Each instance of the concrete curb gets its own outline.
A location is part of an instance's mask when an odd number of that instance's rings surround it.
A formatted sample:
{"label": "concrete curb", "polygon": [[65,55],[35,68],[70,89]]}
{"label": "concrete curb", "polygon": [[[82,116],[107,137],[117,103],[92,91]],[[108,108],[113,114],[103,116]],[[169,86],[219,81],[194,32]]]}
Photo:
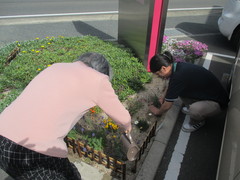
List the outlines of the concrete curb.
{"label": "concrete curb", "polygon": [[148,153],[143,163],[141,168],[138,173],[136,177],[136,180],[153,180],[154,178],[163,156],[169,140],[171,135],[177,119],[182,105],[182,102],[179,100],[174,103],[174,104],[170,110],[165,115],[162,128],[158,130]]}
{"label": "concrete curb", "polygon": [[4,25],[11,25],[26,24],[30,24],[49,23],[65,22],[78,21],[82,21],[86,22],[89,21],[93,21],[112,20],[118,20],[118,14],[116,13],[112,13],[114,14],[108,14],[94,15],[96,14],[91,15],[87,15],[63,16],[42,17],[38,17],[20,18],[12,18],[0,19],[0,22],[1,26]]}

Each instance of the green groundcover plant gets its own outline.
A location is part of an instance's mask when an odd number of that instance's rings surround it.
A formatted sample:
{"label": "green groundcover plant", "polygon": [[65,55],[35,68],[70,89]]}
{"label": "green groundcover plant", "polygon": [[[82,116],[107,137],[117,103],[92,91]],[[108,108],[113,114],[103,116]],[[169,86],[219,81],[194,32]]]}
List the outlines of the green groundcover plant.
{"label": "green groundcover plant", "polygon": [[[142,89],[144,83],[150,82],[151,76],[141,62],[134,56],[130,50],[119,45],[117,43],[104,41],[92,36],[74,37],[66,37],[60,36],[58,37],[47,37],[43,39],[36,38],[35,40],[20,42],[14,42],[0,49],[0,112],[12,102],[22,91],[35,76],[53,63],[64,62],[73,62],[82,54],[88,52],[95,52],[103,54],[109,61],[112,67],[114,73],[114,77],[112,80],[112,84],[115,91],[121,101],[125,100],[128,96],[133,94]],[[11,53],[15,48],[19,48],[19,52],[15,58],[11,62],[7,62],[7,59]]]}

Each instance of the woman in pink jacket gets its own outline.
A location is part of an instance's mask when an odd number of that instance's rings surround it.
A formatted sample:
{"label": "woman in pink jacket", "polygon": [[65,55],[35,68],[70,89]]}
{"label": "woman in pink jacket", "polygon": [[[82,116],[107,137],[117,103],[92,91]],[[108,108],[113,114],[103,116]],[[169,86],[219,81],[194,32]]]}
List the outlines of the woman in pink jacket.
{"label": "woman in pink jacket", "polygon": [[44,70],[32,80],[16,100],[3,111],[0,115],[0,167],[15,179],[46,180],[59,179],[57,180],[82,179],[74,165],[70,163],[67,157],[67,149],[64,138],[72,128],[89,109],[97,105],[117,123],[122,126],[123,130],[131,131],[131,118],[128,111],[124,107],[119,100],[113,89],[109,80],[110,72],[110,67],[107,61],[102,55],[95,53],[86,53],[79,57],[78,61],[71,63],[56,63]]}

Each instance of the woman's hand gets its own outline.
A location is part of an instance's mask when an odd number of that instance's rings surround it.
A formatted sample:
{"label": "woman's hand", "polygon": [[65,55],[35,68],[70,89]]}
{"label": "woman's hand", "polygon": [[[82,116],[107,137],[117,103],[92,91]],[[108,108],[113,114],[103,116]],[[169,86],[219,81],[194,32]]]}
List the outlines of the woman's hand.
{"label": "woman's hand", "polygon": [[123,130],[126,134],[129,133],[131,133],[132,127],[132,126],[131,124],[128,128]]}

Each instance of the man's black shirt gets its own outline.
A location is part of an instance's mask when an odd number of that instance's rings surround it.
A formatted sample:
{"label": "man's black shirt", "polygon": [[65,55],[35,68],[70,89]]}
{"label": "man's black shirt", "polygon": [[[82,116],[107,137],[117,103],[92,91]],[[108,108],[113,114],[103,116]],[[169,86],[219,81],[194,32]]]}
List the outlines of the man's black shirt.
{"label": "man's black shirt", "polygon": [[169,102],[176,100],[179,96],[185,98],[189,98],[199,100],[211,100],[219,103],[222,108],[226,107],[229,101],[228,94],[219,81],[211,72],[200,66],[189,63],[184,63],[180,62],[176,64],[175,68],[173,64],[173,70],[171,75],[170,78],[168,89],[165,99],[167,101],[171,101]]}

